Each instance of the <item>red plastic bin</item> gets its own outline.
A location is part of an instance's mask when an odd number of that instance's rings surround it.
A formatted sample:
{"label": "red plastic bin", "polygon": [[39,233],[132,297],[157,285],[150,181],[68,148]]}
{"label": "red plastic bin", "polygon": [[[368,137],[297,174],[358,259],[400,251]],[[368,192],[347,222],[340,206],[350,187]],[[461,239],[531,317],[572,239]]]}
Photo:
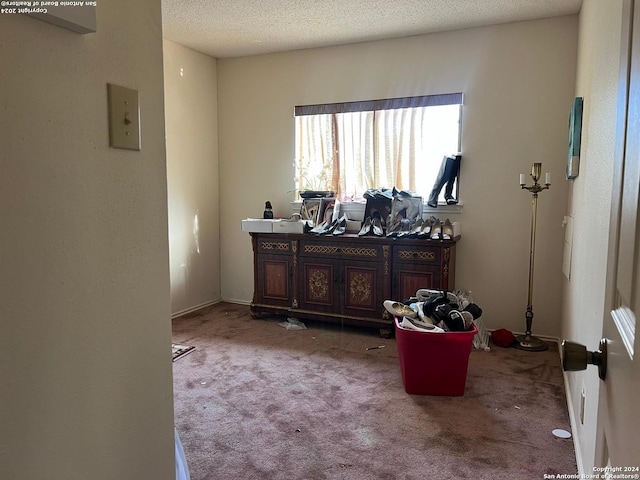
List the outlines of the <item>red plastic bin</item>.
{"label": "red plastic bin", "polygon": [[396,316],[395,321],[395,333],[403,382],[406,392],[410,394],[442,396],[463,396],[465,387],[469,356],[472,348],[473,337],[479,332],[474,324],[472,330],[460,332],[433,333],[402,329]]}

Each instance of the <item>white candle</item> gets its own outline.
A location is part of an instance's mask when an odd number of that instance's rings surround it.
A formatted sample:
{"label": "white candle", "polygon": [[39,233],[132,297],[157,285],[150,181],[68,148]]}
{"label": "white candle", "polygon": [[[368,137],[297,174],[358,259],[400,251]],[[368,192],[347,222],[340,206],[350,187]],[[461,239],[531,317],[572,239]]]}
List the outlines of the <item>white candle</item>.
{"label": "white candle", "polygon": [[545,183],[548,185],[552,184],[551,183],[551,176],[550,172],[546,172],[545,175]]}
{"label": "white candle", "polygon": [[521,173],[519,177],[520,179],[520,185],[524,185],[525,183],[525,174],[523,174]]}

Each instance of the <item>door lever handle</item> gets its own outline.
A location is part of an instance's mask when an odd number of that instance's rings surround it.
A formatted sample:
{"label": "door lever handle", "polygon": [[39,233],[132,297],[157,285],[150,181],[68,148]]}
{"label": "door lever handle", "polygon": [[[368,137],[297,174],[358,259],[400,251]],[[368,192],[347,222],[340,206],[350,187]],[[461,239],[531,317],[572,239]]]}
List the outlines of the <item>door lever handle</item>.
{"label": "door lever handle", "polygon": [[603,338],[599,342],[600,350],[592,352],[587,350],[585,346],[568,340],[563,340],[562,345],[562,366],[564,371],[576,371],[585,370],[588,364],[596,365],[598,368],[598,372],[600,379],[605,380],[607,367],[607,340]]}

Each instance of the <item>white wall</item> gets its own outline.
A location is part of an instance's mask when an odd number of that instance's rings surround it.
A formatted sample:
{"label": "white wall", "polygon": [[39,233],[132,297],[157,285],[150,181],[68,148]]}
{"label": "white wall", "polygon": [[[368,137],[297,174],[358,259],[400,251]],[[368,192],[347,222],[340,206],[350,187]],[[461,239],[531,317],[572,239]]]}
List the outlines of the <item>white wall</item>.
{"label": "white wall", "polygon": [[454,92],[465,92],[462,142],[461,199],[465,207],[453,219],[462,222],[463,237],[458,246],[456,287],[473,290],[475,300],[483,307],[488,327],[524,331],[527,302],[531,197],[518,186],[518,173],[530,171],[532,162],[543,162],[543,169],[552,173],[555,185],[540,197],[537,247],[534,333],[558,336],[561,311],[563,230],[561,226],[569,185],[563,179],[566,160],[567,118],[574,95],[578,16],[557,18],[341,46],[218,61],[219,141],[221,192],[221,239],[222,299],[233,301],[251,301],[253,290],[252,254],[249,235],[240,231],[240,219],[262,215],[264,200],[272,201],[276,216],[289,216],[293,185],[294,133],[293,108],[298,105]]}
{"label": "white wall", "polygon": [[[97,3],[98,32],[84,36],[24,15],[0,15],[0,199],[0,379],[0,476],[6,480],[174,479],[173,418],[166,185],[160,0],[111,0]],[[140,90],[142,148],[140,152],[111,149],[108,145],[107,110],[107,81]]]}
{"label": "white wall", "polygon": [[171,298],[172,314],[176,314],[220,300],[219,210],[217,95],[216,60],[210,57],[170,41],[164,40],[164,62],[167,164],[168,186]]}
{"label": "white wall", "polygon": [[[613,172],[614,142],[616,123],[616,102],[621,30],[621,2],[601,2],[597,0],[585,0],[580,16],[579,45],[575,95],[584,97],[582,146],[579,176],[572,182],[567,212],[574,220],[571,278],[563,283],[563,306],[562,337],[584,344],[591,350],[597,349],[602,333],[606,266]],[[569,387],[568,400],[576,416],[579,417],[581,389],[586,391],[584,426],[577,420],[577,431],[573,432],[576,439],[584,473],[591,473],[594,461],[598,393],[600,381],[594,368],[581,372],[567,373]]]}

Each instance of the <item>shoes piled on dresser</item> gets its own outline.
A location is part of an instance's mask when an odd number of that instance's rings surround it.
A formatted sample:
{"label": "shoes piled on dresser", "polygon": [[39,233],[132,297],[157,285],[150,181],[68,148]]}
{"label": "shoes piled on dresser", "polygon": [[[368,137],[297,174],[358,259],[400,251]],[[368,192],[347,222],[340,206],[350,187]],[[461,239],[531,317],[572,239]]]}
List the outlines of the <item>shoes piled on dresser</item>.
{"label": "shoes piled on dresser", "polygon": [[[399,219],[394,222],[389,217],[383,225],[379,216],[375,217],[367,217],[362,223],[357,236],[365,236],[370,235],[392,237],[417,238],[431,240],[451,240],[459,237],[459,224],[454,225],[448,218],[442,221],[437,218],[432,216],[425,220],[421,217],[411,220],[404,218]],[[322,226],[310,231],[317,234],[317,230],[322,230]]]}
{"label": "shoes piled on dresser", "polygon": [[372,234],[376,236],[384,236],[384,228],[381,221],[380,215],[379,214],[372,217],[367,217],[362,224],[362,226],[357,236],[364,236]]}
{"label": "shoes piled on dresser", "polygon": [[[397,218],[393,219],[390,215],[386,222],[385,236],[390,237],[419,238],[430,240],[452,240],[460,237],[459,227],[459,223],[454,224],[448,217],[443,221],[433,216],[424,220],[420,215],[414,219],[404,218]],[[363,223],[359,236],[371,234],[371,225],[372,219],[368,217]]]}
{"label": "shoes piled on dresser", "polygon": [[315,227],[310,230],[310,234],[311,233],[318,235],[340,235],[345,233],[347,224],[347,218],[344,214],[341,218],[332,221],[329,219]]}

